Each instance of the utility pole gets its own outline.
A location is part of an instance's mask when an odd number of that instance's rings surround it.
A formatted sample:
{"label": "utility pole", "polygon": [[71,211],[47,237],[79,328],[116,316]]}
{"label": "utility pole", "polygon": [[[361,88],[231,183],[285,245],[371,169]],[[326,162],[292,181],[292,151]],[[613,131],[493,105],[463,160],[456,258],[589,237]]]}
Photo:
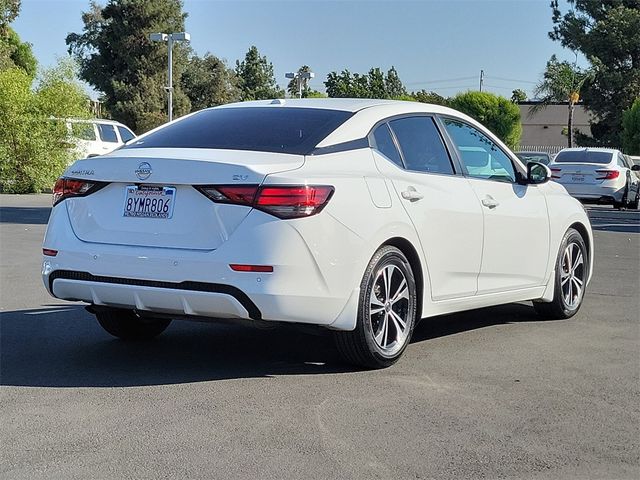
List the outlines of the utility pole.
{"label": "utility pole", "polygon": [[152,33],[149,37],[151,41],[163,42],[167,42],[168,46],[168,85],[164,88],[168,93],[168,121],[171,122],[173,118],[173,89],[172,66],[172,51],[174,42],[183,41],[187,42],[190,41],[190,34],[185,32],[176,32],[171,34],[161,33]]}
{"label": "utility pole", "polygon": [[482,92],[483,88],[484,76],[484,72],[481,68],[480,74],[479,87],[479,91]]}
{"label": "utility pole", "polygon": [[314,72],[305,72],[299,71],[297,72],[289,72],[285,74],[285,78],[291,79],[295,79],[298,89],[298,98],[302,98],[302,91],[303,85],[306,86],[307,82],[311,79],[315,77]]}

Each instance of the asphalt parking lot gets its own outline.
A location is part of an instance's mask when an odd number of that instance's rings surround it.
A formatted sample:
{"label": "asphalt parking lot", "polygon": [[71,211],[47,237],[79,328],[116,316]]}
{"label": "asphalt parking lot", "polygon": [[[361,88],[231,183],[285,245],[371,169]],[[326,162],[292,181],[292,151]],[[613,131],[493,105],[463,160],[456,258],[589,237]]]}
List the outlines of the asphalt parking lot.
{"label": "asphalt parking lot", "polygon": [[414,479],[441,478],[586,479],[638,479],[640,473],[640,212],[618,212],[606,207],[589,208],[597,241],[595,274],[581,312],[569,321],[540,321],[529,305],[515,304],[429,319],[421,322],[403,359],[393,368],[377,371],[356,371],[340,362],[329,338],[289,329],[261,330],[240,326],[174,322],[162,336],[149,344],[124,344],[108,336],[80,305],[55,300],[46,295],[39,276],[41,243],[49,212],[50,196],[0,196],[1,317],[0,322],[0,476],[4,478],[131,478]]}

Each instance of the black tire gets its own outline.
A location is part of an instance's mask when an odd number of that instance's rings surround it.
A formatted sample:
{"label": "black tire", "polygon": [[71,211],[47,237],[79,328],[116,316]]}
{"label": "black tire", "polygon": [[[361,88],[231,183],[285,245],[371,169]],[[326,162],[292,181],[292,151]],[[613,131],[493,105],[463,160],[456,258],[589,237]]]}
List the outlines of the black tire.
{"label": "black tire", "polygon": [[640,200],[640,185],[638,185],[638,189],[635,196],[634,200],[629,203],[629,209],[637,210],[639,208]]}
{"label": "black tire", "polygon": [[[537,313],[542,317],[546,319],[566,319],[571,317],[578,312],[583,302],[587,279],[589,262],[588,253],[583,237],[577,230],[570,228],[566,233],[561,243],[556,262],[555,273],[555,281],[554,296],[552,302],[546,302],[534,301],[533,305]],[[581,292],[576,305],[569,305],[565,297],[562,282],[563,274],[567,276],[564,256],[570,244],[579,248],[582,255],[582,266],[579,272],[583,283]],[[571,288],[573,279],[569,278],[569,288]],[[568,294],[573,297],[572,293]]]}
{"label": "black tire", "polygon": [[139,317],[132,310],[114,309],[103,309],[97,310],[95,314],[98,322],[108,333],[123,340],[132,341],[150,340],[163,332],[171,322],[171,319],[146,318]]}
{"label": "black tire", "polygon": [[623,195],[623,196],[620,202],[616,202],[614,199],[613,205],[615,209],[621,210],[627,208],[629,205],[628,197],[629,193],[629,185],[628,180]]}
{"label": "black tire", "polygon": [[[360,287],[360,293],[356,327],[354,331],[334,331],[333,335],[337,348],[348,363],[368,368],[383,368],[391,366],[400,358],[410,341],[417,315],[417,289],[412,269],[405,255],[398,249],[392,246],[383,246],[376,252],[366,268]],[[403,277],[406,282],[407,290],[405,299],[403,295],[393,302],[385,302],[385,306],[373,308],[379,312],[372,312],[372,301],[382,305],[380,296],[386,298],[383,293],[379,295],[380,283],[385,273],[391,271],[388,290],[393,294],[401,291]],[[396,338],[395,343],[389,343],[386,349],[377,342],[376,337],[380,336],[384,344],[392,330]],[[405,328],[401,329],[401,324],[394,319],[399,317],[404,320]],[[372,294],[377,296],[372,300]],[[374,329],[378,332],[377,336]]]}

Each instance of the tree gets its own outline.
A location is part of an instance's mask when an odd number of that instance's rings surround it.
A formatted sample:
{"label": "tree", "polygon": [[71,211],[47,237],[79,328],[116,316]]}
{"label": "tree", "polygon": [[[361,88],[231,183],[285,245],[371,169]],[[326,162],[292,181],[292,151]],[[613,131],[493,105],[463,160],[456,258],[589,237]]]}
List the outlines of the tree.
{"label": "tree", "polygon": [[522,130],[520,119],[520,111],[518,107],[508,99],[503,97],[486,92],[469,91],[457,95],[450,100],[450,106],[472,117],[480,122],[495,134],[508,146],[513,149],[517,147],[519,143]]}
{"label": "tree", "polygon": [[[184,22],[187,14],[183,12],[181,0],[109,0],[104,8],[92,1],[88,12],[82,14],[84,26],[82,34],[72,33],[65,38],[70,52],[79,62],[81,78],[103,93],[105,106],[114,118],[126,124],[139,133],[143,132],[166,121],[167,44],[149,41],[149,34],[155,32],[179,32],[184,30]],[[190,101],[181,88],[181,77],[187,63],[189,48],[180,42],[173,47],[173,63],[174,85],[173,99],[175,117],[190,112]]]}
{"label": "tree", "polygon": [[240,100],[240,92],[237,79],[233,70],[227,67],[226,62],[207,52],[203,58],[194,55],[190,58],[181,79],[181,87],[190,100],[192,112],[205,108],[233,102]]}
{"label": "tree", "polygon": [[37,62],[33,54],[31,44],[21,41],[18,35],[12,28],[7,26],[0,35],[0,69],[4,69],[16,67],[20,68],[32,78],[36,75]]}
{"label": "tree", "polygon": [[574,117],[575,104],[579,101],[581,89],[585,82],[594,76],[594,72],[592,69],[586,70],[581,69],[567,61],[559,62],[556,56],[552,55],[551,59],[548,62],[542,80],[538,83],[534,89],[534,96],[538,98],[539,102],[531,106],[529,110],[533,113],[545,108],[550,104],[556,102],[568,102],[567,135],[569,148],[574,147],[573,115]]}
{"label": "tree", "polygon": [[51,187],[55,181],[72,159],[72,151],[69,147],[66,125],[61,119],[89,117],[88,99],[81,86],[75,79],[74,66],[67,61],[59,63],[57,67],[43,71],[34,89],[32,79],[23,69],[13,68],[0,71],[0,174],[3,192],[22,193],[39,192]]}
{"label": "tree", "polygon": [[346,69],[339,73],[335,72],[331,72],[327,75],[327,79],[324,83],[329,97],[346,98],[375,98],[380,99],[399,98],[406,95],[406,91],[394,67],[389,70],[386,75],[382,72],[380,68],[375,67],[370,69],[367,74],[352,73]]}
{"label": "tree", "polygon": [[448,106],[450,100],[432,91],[427,91],[423,89],[416,92],[412,92],[411,95],[417,101],[423,103],[427,103],[445,106]]}
{"label": "tree", "polygon": [[[593,78],[586,81],[582,94],[584,105],[595,114],[594,119],[591,124],[591,132],[596,144],[604,146],[619,146],[621,142],[621,130],[622,114],[640,94],[640,3],[636,0],[568,0],[571,8],[569,12],[563,14],[560,9],[558,0],[551,0],[553,28],[549,34],[552,39],[560,42],[563,46],[583,53],[597,70]],[[577,141],[585,143],[586,138],[579,136]]]}
{"label": "tree", "polygon": [[631,155],[640,155],[640,97],[637,97],[630,108],[623,113],[623,118],[622,123],[623,129],[622,138],[624,152]]}
{"label": "tree", "polygon": [[512,92],[511,101],[514,103],[518,104],[523,102],[527,100],[527,96],[526,92],[521,89],[514,89]]}
{"label": "tree", "polygon": [[0,0],[0,35],[3,29],[7,27],[18,15],[20,10],[21,4],[21,0]]}
{"label": "tree", "polygon": [[274,76],[272,63],[268,61],[266,56],[261,56],[258,50],[255,46],[251,46],[242,62],[236,60],[236,67],[235,72],[238,78],[241,95],[242,100],[255,100],[279,98],[284,98],[284,91],[277,84]]}

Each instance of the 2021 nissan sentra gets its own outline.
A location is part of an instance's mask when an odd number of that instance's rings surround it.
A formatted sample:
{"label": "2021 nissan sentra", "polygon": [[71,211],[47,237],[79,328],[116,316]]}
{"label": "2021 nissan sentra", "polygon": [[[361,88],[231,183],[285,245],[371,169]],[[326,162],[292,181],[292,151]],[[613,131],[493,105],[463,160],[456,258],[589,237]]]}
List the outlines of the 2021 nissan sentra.
{"label": "2021 nissan sentra", "polygon": [[124,339],[148,339],[161,333],[172,319],[235,319],[312,324],[332,329],[338,348],[350,362],[370,367],[385,367],[395,362],[405,350],[418,319],[503,303],[529,301],[545,317],[568,318],[580,308],[593,265],[593,240],[589,221],[582,206],[550,178],[549,167],[533,162],[526,166],[496,137],[476,121],[450,108],[411,102],[341,99],[260,101],[227,105],[196,112],[152,131],[107,156],[77,161],[55,184],[53,208],[43,246],[43,280],[48,291],[56,298],[85,301],[107,332]]}

